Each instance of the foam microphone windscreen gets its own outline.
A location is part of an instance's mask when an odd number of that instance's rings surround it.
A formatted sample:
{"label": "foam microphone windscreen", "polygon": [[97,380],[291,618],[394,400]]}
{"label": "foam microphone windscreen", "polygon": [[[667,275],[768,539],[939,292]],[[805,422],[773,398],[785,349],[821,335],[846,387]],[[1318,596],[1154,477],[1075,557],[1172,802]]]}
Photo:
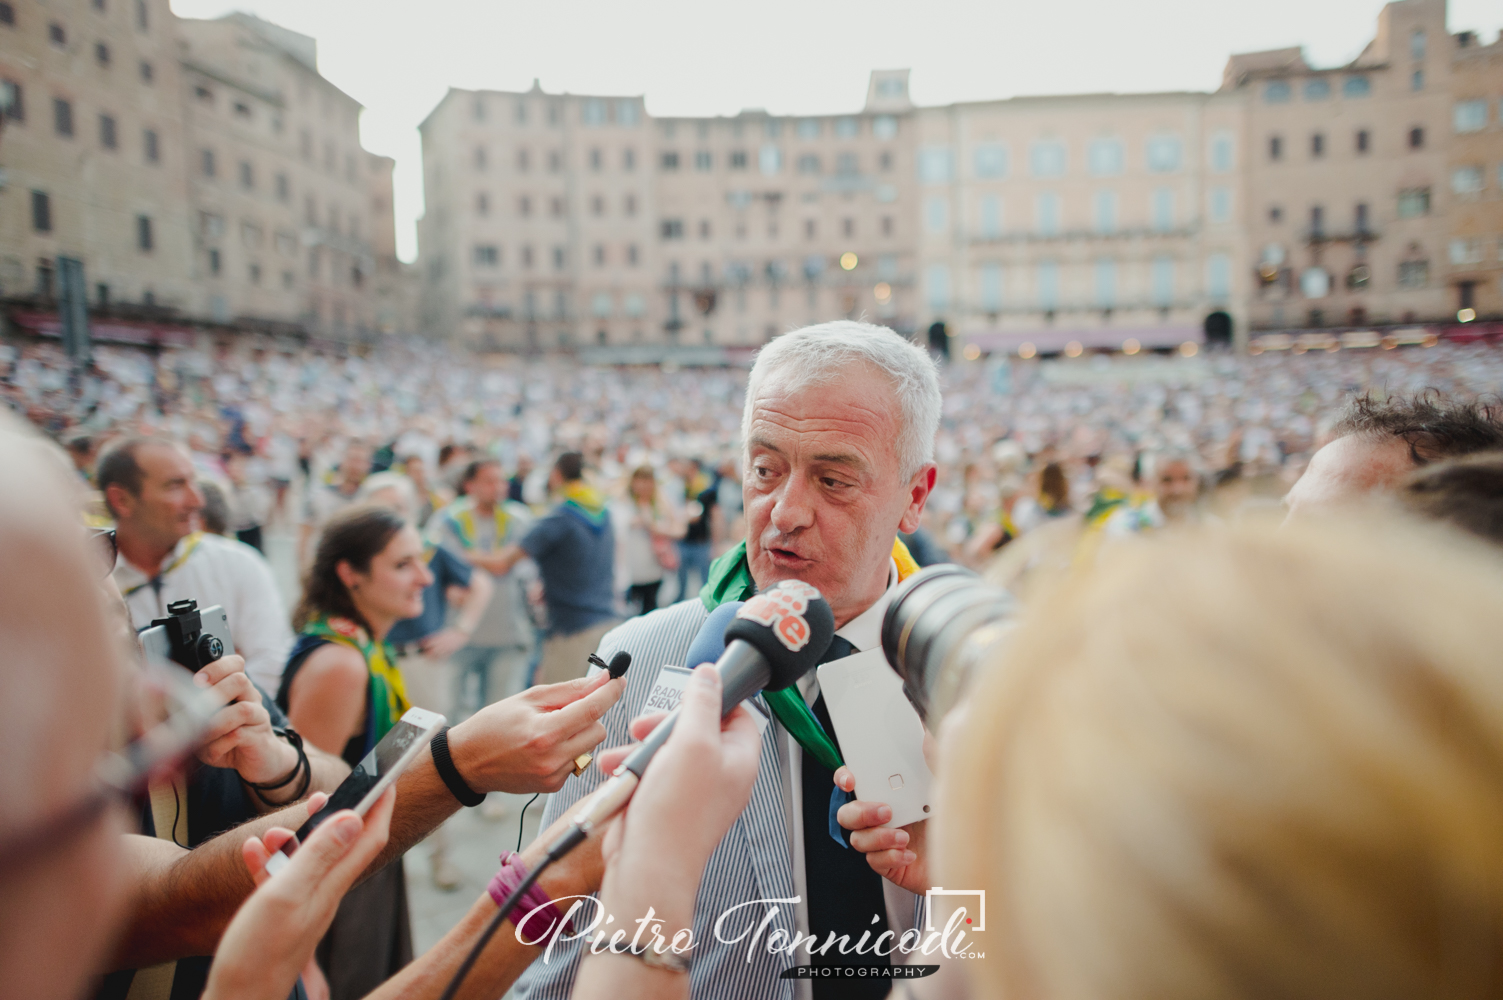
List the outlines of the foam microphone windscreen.
{"label": "foam microphone windscreen", "polygon": [[764,689],[779,690],[788,687],[817,665],[829,647],[834,635],[833,615],[828,604],[816,588],[801,581],[787,580],[749,599],[736,613],[725,629],[724,638],[725,644],[740,638],[754,646],[768,662],[772,676]]}
{"label": "foam microphone windscreen", "polygon": [[726,644],[725,631],[727,626],[745,602],[733,601],[721,605],[711,611],[693,641],[685,658],[684,666],[693,669],[704,663],[716,663],[725,650]]}

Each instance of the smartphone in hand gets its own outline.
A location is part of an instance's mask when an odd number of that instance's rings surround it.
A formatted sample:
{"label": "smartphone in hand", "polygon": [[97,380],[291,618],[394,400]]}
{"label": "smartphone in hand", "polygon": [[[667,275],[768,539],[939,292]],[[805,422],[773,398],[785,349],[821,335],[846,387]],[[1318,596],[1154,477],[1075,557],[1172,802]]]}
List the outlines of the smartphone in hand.
{"label": "smartphone in hand", "polygon": [[324,807],[314,814],[295,832],[294,837],[268,860],[267,869],[273,876],[282,870],[298,847],[321,823],[336,812],[349,808],[362,817],[429,742],[446,721],[444,715],[419,708],[411,708],[374,748],[368,753],[332,794]]}

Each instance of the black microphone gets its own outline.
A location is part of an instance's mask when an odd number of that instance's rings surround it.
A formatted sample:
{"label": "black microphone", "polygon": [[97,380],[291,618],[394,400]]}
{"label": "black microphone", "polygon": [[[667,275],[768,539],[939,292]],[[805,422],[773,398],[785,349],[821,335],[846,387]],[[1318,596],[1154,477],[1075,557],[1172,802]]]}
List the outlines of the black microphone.
{"label": "black microphone", "polygon": [[[738,704],[761,690],[780,690],[790,686],[819,663],[834,637],[834,618],[829,606],[817,589],[796,579],[782,582],[736,608],[724,630],[725,648],[715,665],[722,679],[722,715],[729,714]],[[587,837],[592,829],[611,818],[627,804],[653,756],[667,740],[682,709],[678,706],[623,761],[609,781],[581,804],[568,829],[548,852],[561,849],[558,857]],[[723,606],[714,611],[707,627],[726,614]]]}

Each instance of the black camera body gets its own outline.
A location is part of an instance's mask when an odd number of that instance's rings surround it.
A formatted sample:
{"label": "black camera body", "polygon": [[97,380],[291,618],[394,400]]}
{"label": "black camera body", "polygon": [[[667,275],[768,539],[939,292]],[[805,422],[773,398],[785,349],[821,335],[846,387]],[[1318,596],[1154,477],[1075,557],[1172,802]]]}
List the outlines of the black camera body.
{"label": "black camera body", "polygon": [[224,609],[218,605],[200,610],[195,600],[181,600],[168,605],[168,617],[154,620],[139,636],[144,650],[149,654],[174,661],[194,672],[234,651]]}

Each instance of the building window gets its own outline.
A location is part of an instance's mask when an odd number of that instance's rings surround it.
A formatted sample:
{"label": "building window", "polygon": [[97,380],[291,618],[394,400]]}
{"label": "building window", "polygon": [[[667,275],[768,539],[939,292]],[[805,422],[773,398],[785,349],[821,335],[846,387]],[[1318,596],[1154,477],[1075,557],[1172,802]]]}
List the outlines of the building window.
{"label": "building window", "polygon": [[1064,143],[1056,140],[1043,140],[1034,143],[1030,150],[1030,170],[1034,177],[1059,177],[1065,174],[1067,167],[1067,153]]}
{"label": "building window", "polygon": [[697,151],[695,154],[695,169],[702,172],[711,170],[713,162],[712,154],[707,151]]}
{"label": "building window", "polygon": [[1318,238],[1324,235],[1324,223],[1323,206],[1312,206],[1310,213],[1310,236]]}
{"label": "building window", "polygon": [[1456,103],[1453,110],[1453,119],[1455,131],[1459,133],[1466,133],[1480,131],[1486,127],[1488,115],[1488,101],[1476,99]]}
{"label": "building window", "polygon": [[49,38],[52,43],[60,47],[66,45],[66,33],[64,27],[60,24],[52,21],[49,25]]}
{"label": "building window", "polygon": [[703,240],[709,240],[711,233],[711,225],[709,219],[701,219],[699,226],[699,237]]}
{"label": "building window", "polygon": [[95,46],[95,53],[96,61],[100,66],[109,67],[111,60],[111,54],[108,45],[102,42],[98,42]]}
{"label": "building window", "polygon": [[153,163],[160,163],[159,137],[157,131],[150,129],[146,129],[143,134],[144,154],[146,162]]}
{"label": "building window", "polygon": [[1400,262],[1398,270],[1398,284],[1404,288],[1424,288],[1428,283],[1428,260],[1411,260]]}
{"label": "building window", "polygon": [[1115,138],[1099,138],[1091,141],[1087,151],[1087,163],[1089,172],[1095,176],[1117,176],[1123,171],[1125,164],[1125,154],[1122,142]]}
{"label": "building window", "polygon": [[1147,167],[1150,172],[1161,173],[1176,172],[1180,167],[1182,155],[1182,142],[1177,136],[1159,136],[1150,139],[1147,145],[1146,156]]}
{"label": "building window", "polygon": [[631,148],[625,148],[622,153],[622,166],[624,171],[629,172],[634,171],[635,167],[635,151]]}
{"label": "building window", "polygon": [[728,162],[729,169],[734,170],[743,170],[747,169],[748,162],[747,153],[742,150],[736,150],[729,153]]}
{"label": "building window", "polygon": [[804,223],[804,230],[806,239],[813,240],[816,238],[817,228],[816,220],[812,219],[806,219]]}
{"label": "building window", "polygon": [[13,5],[7,1],[0,4],[0,24],[11,26],[15,26],[15,14]]}
{"label": "building window", "polygon": [[616,109],[616,122],[619,127],[634,127],[639,124],[640,118],[639,106],[636,101],[627,99],[617,100]]}
{"label": "building window", "polygon": [[71,138],[74,134],[73,118],[71,102],[61,98],[54,98],[53,104],[54,110],[54,122],[56,134]]}
{"label": "building window", "polygon": [[878,159],[879,163],[879,169],[883,172],[890,172],[892,169],[892,156],[891,152],[887,150],[883,150],[879,155]]}
{"label": "building window", "polygon": [[153,225],[150,217],[140,214],[136,219],[137,245],[139,250],[146,252],[152,251],[154,247]]}
{"label": "building window", "polygon": [[[605,319],[611,316],[613,309],[612,296],[607,292],[597,292],[592,298],[591,302],[593,315],[599,319]],[[601,334],[606,333],[602,329]]]}
{"label": "building window", "polygon": [[1311,137],[1311,156],[1318,159],[1324,155],[1324,135],[1321,133],[1314,133]]}
{"label": "building window", "polygon": [[290,184],[288,176],[284,173],[278,173],[275,178],[275,190],[277,200],[284,203],[290,201]]}
{"label": "building window", "polygon": [[1343,81],[1342,88],[1343,96],[1347,98],[1364,98],[1370,96],[1371,86],[1369,79],[1365,76],[1350,76]]}
{"label": "building window", "polygon": [[1234,150],[1233,139],[1231,135],[1222,133],[1217,135],[1212,138],[1210,149],[1210,164],[1213,171],[1219,173],[1225,173],[1231,171],[1234,165]]}
{"label": "building window", "polygon": [[566,258],[565,248],[557,246],[553,248],[553,262],[556,270],[562,270],[565,268]]}
{"label": "building window", "polygon": [[1268,83],[1264,90],[1264,99],[1266,103],[1283,103],[1289,101],[1291,97],[1291,87],[1287,81],[1275,80]]}
{"label": "building window", "polygon": [[1038,265],[1036,275],[1038,303],[1040,308],[1049,311],[1056,309],[1059,303],[1059,266],[1057,262],[1050,260],[1043,260]]}
{"label": "building window", "polygon": [[1269,222],[1275,224],[1282,222],[1282,210],[1281,206],[1275,205],[1269,207],[1268,214]]}
{"label": "building window", "polygon": [[[979,223],[981,234],[988,239],[995,239],[1000,238],[1002,231],[1002,210],[1000,197],[994,195],[986,195],[981,199]],[[890,217],[884,217],[884,235],[890,235]]]}
{"label": "building window", "polygon": [[1369,207],[1367,203],[1356,203],[1354,213],[1354,228],[1357,234],[1367,234],[1370,232],[1369,223]]}
{"label": "building window", "polygon": [[1222,253],[1214,253],[1208,256],[1206,263],[1206,275],[1207,293],[1213,300],[1224,300],[1231,294],[1231,261],[1229,255]]}
{"label": "building window", "polygon": [[1408,146],[1412,149],[1419,149],[1424,147],[1424,128],[1417,126],[1410,129],[1408,135]]}
{"label": "building window", "polygon": [[604,245],[598,244],[594,246],[592,255],[595,266],[604,266],[606,261],[606,250]]}
{"label": "building window", "polygon": [[859,175],[859,164],[857,154],[849,152],[837,154],[836,167],[836,174],[840,176],[851,177]]}
{"label": "building window", "polygon": [[1174,260],[1166,256],[1159,256],[1153,259],[1151,267],[1151,293],[1154,305],[1160,308],[1167,308],[1171,306],[1174,296]]}
{"label": "building window", "polygon": [[1151,211],[1153,228],[1158,231],[1163,232],[1171,230],[1174,225],[1174,194],[1172,190],[1165,188],[1155,190],[1152,194]]}
{"label": "building window", "polygon": [[1419,62],[1424,60],[1426,53],[1426,32],[1422,29],[1415,29],[1411,34],[1410,43],[1411,57],[1414,61]]}
{"label": "building window", "polygon": [[797,136],[801,139],[811,139],[818,138],[821,133],[821,122],[817,119],[802,119],[797,124],[796,130]]}
{"label": "building window", "polygon": [[215,247],[208,250],[208,259],[210,274],[217,277],[221,272],[222,264],[221,251]]}
{"label": "building window", "polygon": [[518,198],[518,215],[524,217],[529,217],[531,213],[531,200],[529,196],[523,195]]}
{"label": "building window", "polygon": [[854,117],[844,116],[834,120],[834,135],[839,138],[856,138],[859,134],[860,128],[859,121]]}
{"label": "building window", "polygon": [[1118,197],[1115,191],[1098,191],[1094,199],[1094,221],[1097,232],[1103,234],[1114,233],[1117,227],[1118,209]]}
{"label": "building window", "polygon": [[627,262],[629,266],[637,266],[639,259],[639,251],[637,245],[632,244],[627,246]]}
{"label": "building window", "polygon": [[665,219],[661,221],[661,233],[662,239],[667,240],[682,239],[684,232],[683,221],[680,219]]}
{"label": "building window", "polygon": [[548,155],[548,168],[550,173],[557,173],[561,171],[562,167],[562,155],[557,151],[550,151]]}
{"label": "building window", "polygon": [[474,262],[476,266],[495,267],[499,261],[499,249],[494,245],[476,245],[473,251]]}
{"label": "building window", "polygon": [[1231,189],[1224,187],[1214,187],[1209,191],[1208,209],[1211,222],[1221,224],[1231,222],[1232,206],[1232,198]]}
{"label": "building window", "polygon": [[637,209],[637,204],[635,196],[628,194],[624,200],[624,214],[630,217],[634,217]]}
{"label": "building window", "polygon": [[606,123],[607,114],[605,101],[598,99],[587,99],[581,103],[581,123],[589,127],[599,127]]}
{"label": "building window", "polygon": [[953,173],[951,149],[944,147],[928,147],[920,150],[918,154],[918,179],[924,183],[945,183],[950,181]]}
{"label": "building window", "polygon": [[948,307],[950,298],[950,279],[948,266],[942,264],[933,264],[928,268],[926,281],[928,296],[928,302],[931,309],[937,313],[945,311]]}
{"label": "building window", "polygon": [[879,115],[872,120],[872,132],[874,137],[880,140],[890,140],[896,137],[898,129],[898,122],[895,116],[888,115]]}
{"label": "building window", "polygon": [[1041,235],[1053,236],[1059,233],[1061,226],[1061,208],[1060,197],[1053,193],[1044,193],[1037,196],[1035,200],[1035,223],[1036,229]]}
{"label": "building window", "polygon": [[522,263],[525,268],[531,268],[534,263],[534,259],[533,248],[529,245],[523,245],[521,252]]}
{"label": "building window", "polygon": [[602,151],[597,147],[589,150],[588,157],[588,163],[591,170],[597,172],[602,169],[603,158]]}
{"label": "building window", "polygon": [[1464,197],[1473,197],[1481,193],[1485,185],[1485,175],[1483,166],[1469,166],[1455,169],[1452,174],[1451,183],[1453,192]]}
{"label": "building window", "polygon": [[154,69],[153,64],[147,61],[141,61],[139,64],[139,75],[143,83],[150,84],[154,81]]}
{"label": "building window", "polygon": [[1415,69],[1411,75],[1411,90],[1415,92],[1423,91],[1424,87],[1425,78],[1423,69]]}
{"label": "building window", "polygon": [[1366,130],[1358,130],[1355,135],[1355,147],[1358,154],[1367,154],[1370,150],[1370,133]]}
{"label": "building window", "polygon": [[1282,155],[1282,137],[1277,135],[1269,137],[1268,146],[1268,153],[1270,161],[1277,161],[1281,159]]}
{"label": "building window", "polygon": [[989,313],[995,313],[1001,310],[1003,298],[1003,273],[1001,265],[996,263],[989,263],[983,265],[980,271],[980,299],[983,310]]}
{"label": "building window", "polygon": [[1112,309],[1115,305],[1116,279],[1116,261],[1104,258],[1096,260],[1094,269],[1095,287],[1095,303],[1098,308],[1105,309]]}
{"label": "building window", "polygon": [[1400,218],[1411,218],[1429,215],[1431,199],[1431,192],[1429,187],[1402,190],[1399,194],[1397,205],[1397,213]]}
{"label": "building window", "polygon": [[24,108],[24,92],[22,84],[9,80],[0,80],[0,114],[6,121],[23,122],[25,117]]}
{"label": "building window", "polygon": [[935,196],[927,199],[925,203],[925,211],[926,229],[930,234],[939,235],[945,233],[948,229],[948,200],[942,196]]}
{"label": "building window", "polygon": [[1452,239],[1449,243],[1449,258],[1452,265],[1463,266],[1474,265],[1482,263],[1484,255],[1484,247],[1483,240],[1479,238],[1468,238],[1464,239]]}
{"label": "building window", "polygon": [[526,173],[530,168],[530,155],[528,150],[520,147],[517,151],[517,157],[516,159],[518,172]]}
{"label": "building window", "polygon": [[51,232],[53,228],[50,201],[50,196],[45,192],[33,190],[31,194],[32,224],[35,232]]}
{"label": "building window", "polygon": [[884,237],[890,237],[893,233],[893,220],[891,216],[883,216],[881,222],[881,232]]}
{"label": "building window", "polygon": [[107,149],[118,149],[117,123],[115,118],[110,115],[100,115],[100,141],[102,146]]}
{"label": "building window", "polygon": [[820,158],[816,155],[812,154],[804,154],[798,158],[796,166],[797,171],[802,174],[819,174],[821,170]]}
{"label": "building window", "polygon": [[550,214],[556,218],[562,218],[565,214],[565,206],[564,199],[557,197],[550,198]]}
{"label": "building window", "polygon": [[474,166],[477,171],[482,172],[486,169],[487,163],[487,157],[485,148],[482,146],[474,148]]}
{"label": "building window", "polygon": [[1001,178],[1006,176],[1008,164],[1007,148],[999,143],[985,143],[977,146],[974,151],[974,172],[978,178]]}
{"label": "building window", "polygon": [[249,280],[252,285],[260,285],[262,274],[262,269],[260,263],[251,263],[248,268]]}
{"label": "building window", "polygon": [[149,24],[149,14],[147,0],[136,0],[135,6],[136,10],[136,23],[138,30],[144,31],[148,30]]}
{"label": "building window", "polygon": [[764,175],[770,176],[778,174],[781,170],[782,162],[781,150],[776,145],[766,144],[759,150],[759,170]]}
{"label": "building window", "polygon": [[1303,88],[1304,99],[1308,101],[1316,101],[1325,100],[1330,97],[1331,91],[1329,80],[1323,77],[1318,77],[1307,80]]}
{"label": "building window", "polygon": [[202,173],[205,177],[212,178],[216,176],[216,165],[214,151],[206,149],[201,152],[201,167]]}
{"label": "building window", "polygon": [[247,161],[241,161],[239,165],[239,178],[240,186],[246,190],[250,190],[254,187],[253,180],[253,168],[251,163]]}
{"label": "building window", "polygon": [[660,166],[663,171],[676,171],[679,167],[679,154],[675,151],[663,151],[660,156]]}

